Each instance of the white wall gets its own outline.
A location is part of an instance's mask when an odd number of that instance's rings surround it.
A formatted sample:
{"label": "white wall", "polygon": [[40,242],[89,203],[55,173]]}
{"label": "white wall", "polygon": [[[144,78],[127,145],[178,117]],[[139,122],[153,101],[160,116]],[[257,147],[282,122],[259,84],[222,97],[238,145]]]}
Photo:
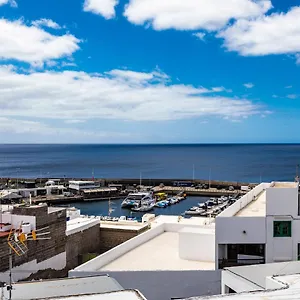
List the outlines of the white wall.
{"label": "white wall", "polygon": [[[266,243],[266,234],[265,217],[223,217],[221,218],[216,218],[216,240],[217,244],[235,244],[239,243],[243,244],[258,243]],[[242,232],[245,231],[246,233]]]}
{"label": "white wall", "polygon": [[186,260],[198,261],[202,261],[213,262],[215,259],[215,235],[213,230],[208,230],[193,228],[185,228],[179,231],[179,257]]}
{"label": "white wall", "polygon": [[[268,216],[266,219],[267,230],[266,253],[266,263],[277,262],[284,261],[297,260],[297,244],[300,239],[299,235],[300,233],[300,227],[299,220],[294,220],[288,216],[276,217],[272,217]],[[292,232],[291,237],[274,237],[273,230],[273,225],[274,221],[292,221]]]}
{"label": "white wall", "polygon": [[260,193],[271,185],[270,183],[261,183],[242,197],[237,201],[226,209],[221,213],[218,215],[216,219],[218,218],[225,217],[229,217],[233,216],[239,211],[247,205],[253,200],[255,196],[259,195]]}
{"label": "white wall", "polygon": [[102,267],[106,265],[117,258],[123,255],[142,244],[150,240],[164,232],[164,223],[156,227],[145,232],[127,241],[97,257],[77,267],[72,271],[98,271]]}
{"label": "white wall", "polygon": [[[36,259],[29,262],[13,268],[12,271],[12,276],[13,282],[16,282],[20,280],[24,279],[28,277],[32,274],[40,270],[45,270],[51,268],[51,269],[60,270],[64,269],[66,265],[66,252],[63,252],[47,260],[37,263]],[[9,282],[9,271],[5,271],[7,272],[0,273],[0,281],[5,282]]]}
{"label": "white wall", "polygon": [[298,217],[298,188],[267,188],[266,191],[266,215],[269,216],[279,215],[282,216],[289,216]]}
{"label": "white wall", "polygon": [[2,219],[1,219],[3,223],[8,223],[12,224],[14,229],[19,228],[22,222],[24,222],[22,223],[28,222],[32,225],[31,228],[33,230],[37,229],[36,228],[36,216],[16,215],[8,213],[3,213],[1,216]]}
{"label": "white wall", "polygon": [[231,288],[232,289],[237,293],[254,291],[263,290],[261,287],[227,270],[223,270],[225,271],[222,271],[221,280],[221,289],[222,294],[225,294],[226,290],[225,288],[226,286]]}

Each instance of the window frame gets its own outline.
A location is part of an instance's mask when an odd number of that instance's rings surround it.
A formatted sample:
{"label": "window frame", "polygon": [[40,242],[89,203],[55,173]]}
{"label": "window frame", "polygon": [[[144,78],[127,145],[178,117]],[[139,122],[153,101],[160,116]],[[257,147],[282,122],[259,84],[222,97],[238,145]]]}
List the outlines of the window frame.
{"label": "window frame", "polygon": [[273,237],[291,237],[292,235],[292,222],[290,221],[274,221],[273,224]]}

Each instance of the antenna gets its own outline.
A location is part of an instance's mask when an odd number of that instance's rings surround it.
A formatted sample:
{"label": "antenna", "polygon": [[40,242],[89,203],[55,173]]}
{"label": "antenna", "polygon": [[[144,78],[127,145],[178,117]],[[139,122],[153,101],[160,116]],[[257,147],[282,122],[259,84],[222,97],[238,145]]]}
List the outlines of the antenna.
{"label": "antenna", "polygon": [[30,223],[25,223],[21,222],[19,229],[15,229],[11,228],[10,232],[7,239],[8,244],[9,248],[9,286],[6,288],[9,292],[9,300],[13,299],[12,298],[12,272],[13,262],[12,260],[14,252],[17,256],[21,256],[27,253],[28,249],[26,242],[29,240],[48,240],[52,238],[48,236],[50,234],[49,230],[49,226],[36,230],[29,230],[28,229],[29,233],[24,233],[27,231],[23,228],[27,225],[30,225]]}

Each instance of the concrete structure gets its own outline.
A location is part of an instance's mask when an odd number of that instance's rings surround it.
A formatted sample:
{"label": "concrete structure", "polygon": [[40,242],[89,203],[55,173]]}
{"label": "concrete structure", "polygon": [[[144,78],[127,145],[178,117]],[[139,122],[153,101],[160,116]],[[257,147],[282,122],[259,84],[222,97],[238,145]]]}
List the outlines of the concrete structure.
{"label": "concrete structure", "polygon": [[216,268],[244,264],[248,264],[276,262],[297,260],[300,254],[300,222],[298,192],[298,183],[290,182],[274,182],[270,183],[262,183],[249,192],[216,217]]}
{"label": "concrete structure", "polygon": [[[48,298],[61,297],[66,297],[84,295],[103,293],[119,291],[123,290],[123,287],[115,280],[106,275],[91,277],[81,278],[74,278],[54,280],[36,281],[19,283],[13,284],[12,300],[28,300]],[[8,292],[5,286],[3,292],[5,299],[8,299]]]}
{"label": "concrete structure", "polygon": [[[69,272],[69,276],[78,276],[78,274],[86,274],[90,272],[127,271],[182,270],[210,270],[214,269],[214,261],[201,261],[201,256],[195,256],[195,253],[191,253],[190,248],[194,247],[195,237],[197,238],[197,245],[205,245],[207,253],[214,250],[214,243],[204,244],[207,240],[207,235],[202,233],[206,230],[211,234],[215,227],[206,220],[207,224],[205,226],[205,220],[194,218],[188,220],[186,219],[182,221],[176,217],[169,217],[164,220],[160,218],[155,222],[151,224],[151,229],[135,237]],[[182,235],[185,242],[189,247],[180,246],[179,235]],[[185,257],[192,258],[193,254],[194,261],[185,259]],[[191,231],[192,228],[201,230],[195,230]],[[208,255],[204,257],[207,259]]]}
{"label": "concrete structure", "polygon": [[[283,263],[275,263],[269,264],[227,268],[222,271],[222,295],[213,297],[212,299],[222,299],[233,300],[238,299],[247,300],[266,299],[279,300],[283,299],[287,300],[291,299],[295,300],[300,298],[300,277],[299,273],[300,266],[300,262],[285,262]],[[191,298],[180,298],[183,299],[195,300],[208,299],[211,297],[193,297]]]}

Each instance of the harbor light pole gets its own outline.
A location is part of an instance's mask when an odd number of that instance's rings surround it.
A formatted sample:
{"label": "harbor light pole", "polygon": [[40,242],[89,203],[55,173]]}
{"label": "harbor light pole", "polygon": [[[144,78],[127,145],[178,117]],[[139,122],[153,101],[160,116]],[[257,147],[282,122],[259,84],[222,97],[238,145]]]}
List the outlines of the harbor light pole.
{"label": "harbor light pole", "polygon": [[142,173],[140,171],[140,182],[139,183],[141,189],[142,181]]}
{"label": "harbor light pole", "polygon": [[193,183],[195,179],[195,165],[193,163],[193,174],[192,172],[193,176]]}

